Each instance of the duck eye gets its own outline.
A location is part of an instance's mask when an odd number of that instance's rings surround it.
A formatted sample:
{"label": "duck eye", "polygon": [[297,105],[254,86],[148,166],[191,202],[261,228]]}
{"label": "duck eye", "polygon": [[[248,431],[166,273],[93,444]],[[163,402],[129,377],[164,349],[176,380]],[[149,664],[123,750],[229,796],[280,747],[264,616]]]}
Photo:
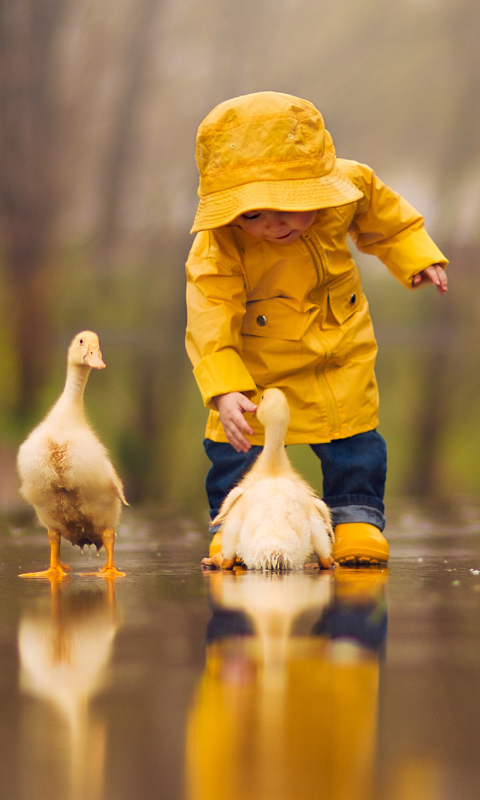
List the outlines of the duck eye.
{"label": "duck eye", "polygon": [[80,343],[82,346],[84,342],[83,339],[82,340],[81,338],[79,343]]}

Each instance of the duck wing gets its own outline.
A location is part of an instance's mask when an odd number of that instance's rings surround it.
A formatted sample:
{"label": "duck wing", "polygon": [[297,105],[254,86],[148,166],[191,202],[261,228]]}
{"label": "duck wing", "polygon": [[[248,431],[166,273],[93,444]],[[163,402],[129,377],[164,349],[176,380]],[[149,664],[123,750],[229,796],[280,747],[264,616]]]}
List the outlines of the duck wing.
{"label": "duck wing", "polygon": [[126,500],[124,493],[123,486],[122,482],[114,470],[114,478],[112,481],[112,487],[115,494],[124,506],[131,506]]}
{"label": "duck wing", "polygon": [[223,523],[233,507],[244,494],[245,490],[244,485],[239,485],[231,490],[223,502],[218,514],[212,522],[212,525]]}
{"label": "duck wing", "polygon": [[327,505],[319,498],[316,495],[312,495],[312,501],[315,508],[325,524],[326,529],[329,537],[332,543],[335,541],[335,537],[332,524],[331,515]]}

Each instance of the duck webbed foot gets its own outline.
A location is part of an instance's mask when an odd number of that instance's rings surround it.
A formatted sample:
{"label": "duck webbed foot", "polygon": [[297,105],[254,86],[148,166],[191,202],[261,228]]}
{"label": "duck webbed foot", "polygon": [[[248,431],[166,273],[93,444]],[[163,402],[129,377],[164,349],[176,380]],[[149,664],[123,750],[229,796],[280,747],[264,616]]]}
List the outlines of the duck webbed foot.
{"label": "duck webbed foot", "polygon": [[324,557],[318,556],[318,565],[320,570],[326,570],[335,568],[339,565],[332,556]]}
{"label": "duck webbed foot", "polygon": [[338,564],[331,556],[327,557],[317,556],[317,560],[314,562],[308,562],[304,564],[304,570],[308,572],[319,570],[328,570],[336,568]]}
{"label": "duck webbed foot", "polygon": [[107,561],[104,567],[97,572],[87,573],[80,573],[84,576],[97,576],[107,578],[112,578],[123,577],[127,574],[116,569],[113,558],[114,546],[116,535],[114,529],[107,529],[103,531],[102,539],[107,555]]}
{"label": "duck webbed foot", "polygon": [[59,558],[61,537],[59,532],[48,529],[48,535],[50,546],[50,567],[46,570],[37,572],[25,573],[21,573],[18,577],[34,578],[61,579],[68,577],[68,573],[72,570],[70,567],[62,562]]}
{"label": "duck webbed foot", "polygon": [[221,553],[217,553],[212,557],[207,557],[201,560],[201,567],[210,567],[218,569],[225,569],[229,570],[233,569],[236,560],[235,557],[231,559],[225,559]]}
{"label": "duck webbed foot", "polygon": [[59,565],[56,569],[51,567],[46,570],[37,572],[27,573],[20,573],[18,577],[33,578],[44,578],[61,580],[67,577],[70,577],[68,573]]}
{"label": "duck webbed foot", "polygon": [[117,570],[115,566],[109,567],[105,566],[96,573],[86,573],[91,574],[101,577],[107,578],[111,578],[124,577],[127,573]]}

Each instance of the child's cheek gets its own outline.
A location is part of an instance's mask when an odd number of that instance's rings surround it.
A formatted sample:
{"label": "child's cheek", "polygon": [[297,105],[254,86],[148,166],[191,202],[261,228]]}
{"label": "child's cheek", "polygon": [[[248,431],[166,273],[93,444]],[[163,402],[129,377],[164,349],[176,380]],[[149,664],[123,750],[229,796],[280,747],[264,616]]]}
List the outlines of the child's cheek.
{"label": "child's cheek", "polygon": [[251,234],[254,238],[259,239],[261,240],[265,238],[265,231],[264,231],[262,226],[260,225],[255,225],[257,226],[252,226],[253,228]]}

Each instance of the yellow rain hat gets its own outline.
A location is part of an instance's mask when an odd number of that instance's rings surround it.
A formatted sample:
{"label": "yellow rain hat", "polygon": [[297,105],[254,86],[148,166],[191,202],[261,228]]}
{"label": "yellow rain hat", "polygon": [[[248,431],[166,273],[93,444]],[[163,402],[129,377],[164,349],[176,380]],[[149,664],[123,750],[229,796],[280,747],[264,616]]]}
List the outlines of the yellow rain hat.
{"label": "yellow rain hat", "polygon": [[191,233],[227,225],[240,214],[257,209],[288,211],[306,211],[344,205],[359,199],[363,194],[337,166],[334,146],[331,136],[325,128],[322,116],[312,103],[290,95],[274,92],[259,92],[238,97],[224,102],[214,108],[201,124],[197,132],[196,159],[200,175],[198,194],[200,200]]}

